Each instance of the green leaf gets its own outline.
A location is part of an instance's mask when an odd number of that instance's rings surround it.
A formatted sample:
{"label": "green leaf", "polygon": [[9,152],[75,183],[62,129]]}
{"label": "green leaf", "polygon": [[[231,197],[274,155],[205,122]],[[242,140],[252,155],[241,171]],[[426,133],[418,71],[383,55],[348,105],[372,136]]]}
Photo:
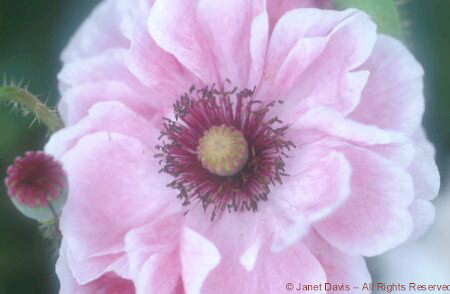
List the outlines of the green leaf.
{"label": "green leaf", "polygon": [[402,27],[399,13],[397,5],[394,0],[333,0],[333,6],[337,9],[356,8],[365,12],[370,15],[378,27],[378,32],[390,35],[397,38],[402,38]]}

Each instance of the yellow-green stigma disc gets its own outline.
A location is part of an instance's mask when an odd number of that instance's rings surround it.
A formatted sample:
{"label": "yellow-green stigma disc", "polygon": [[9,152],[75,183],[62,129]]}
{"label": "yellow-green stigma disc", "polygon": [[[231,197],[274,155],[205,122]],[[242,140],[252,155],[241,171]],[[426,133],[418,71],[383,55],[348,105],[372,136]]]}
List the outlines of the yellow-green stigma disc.
{"label": "yellow-green stigma disc", "polygon": [[232,127],[223,125],[219,126],[214,126],[205,132],[200,140],[197,149],[197,156],[203,167],[213,174],[220,176],[232,176],[239,172],[245,165],[248,159],[248,144],[241,132]]}

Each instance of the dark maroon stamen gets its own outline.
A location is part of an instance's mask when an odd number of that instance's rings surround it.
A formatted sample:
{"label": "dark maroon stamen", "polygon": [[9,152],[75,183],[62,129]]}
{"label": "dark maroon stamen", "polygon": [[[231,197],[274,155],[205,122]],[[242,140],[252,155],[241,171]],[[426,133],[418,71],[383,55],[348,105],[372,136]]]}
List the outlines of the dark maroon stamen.
{"label": "dark maroon stamen", "polygon": [[[180,191],[178,198],[183,200],[183,205],[190,205],[195,198],[201,201],[205,210],[212,205],[212,219],[220,212],[226,209],[230,211],[241,211],[246,210],[257,211],[259,201],[267,201],[270,190],[270,185],[281,184],[283,176],[287,176],[283,159],[287,155],[283,152],[294,146],[293,142],[282,139],[288,126],[274,127],[282,122],[277,117],[265,119],[269,109],[275,105],[275,101],[266,105],[252,98],[255,90],[244,89],[238,92],[236,88],[231,91],[218,90],[213,87],[206,86],[197,90],[194,86],[174,104],[175,120],[167,119],[164,125],[165,130],[161,134],[162,145],[155,146],[160,152],[155,156],[161,158],[162,171],[171,175],[175,178],[168,186]],[[248,160],[244,167],[238,172],[230,176],[221,176],[213,174],[203,167],[197,156],[199,141],[210,128],[223,125],[228,126],[242,133],[248,145]]]}

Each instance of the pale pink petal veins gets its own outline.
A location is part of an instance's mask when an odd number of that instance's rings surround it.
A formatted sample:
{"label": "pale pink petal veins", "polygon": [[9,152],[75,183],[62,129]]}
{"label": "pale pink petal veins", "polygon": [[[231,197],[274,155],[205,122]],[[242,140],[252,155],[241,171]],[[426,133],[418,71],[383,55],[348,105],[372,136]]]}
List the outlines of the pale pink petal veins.
{"label": "pale pink petal veins", "polygon": [[[371,283],[371,277],[363,257],[346,255],[335,248],[328,243],[315,232],[311,232],[305,239],[305,243],[313,254],[318,260],[326,272],[327,278],[327,282],[331,284],[331,287],[344,285],[346,284],[350,286],[349,290],[342,289],[340,290],[331,289],[328,293],[360,293],[362,289],[361,288],[364,283]],[[353,288],[358,286],[358,289]]]}
{"label": "pale pink petal veins", "polygon": [[127,67],[125,60],[126,49],[120,48],[122,49],[109,49],[96,56],[79,59],[74,60],[65,64],[58,76],[60,83],[63,87],[63,95],[65,89],[82,84],[112,80],[125,82],[130,86],[134,86],[138,89],[143,90],[143,86],[131,73]]}
{"label": "pale pink petal veins", "polygon": [[96,103],[104,101],[117,101],[122,103],[137,113],[146,118],[151,118],[157,113],[158,109],[149,97],[138,92],[132,87],[120,81],[114,80],[108,80],[90,83],[85,83],[78,86],[72,87],[65,92],[63,99],[60,104],[60,110],[64,111],[65,124],[72,125],[79,121],[84,117],[88,115],[89,109]]}
{"label": "pale pink petal veins", "polygon": [[[410,135],[414,131],[414,156],[409,160],[410,164],[408,169],[413,179],[415,198],[432,199],[436,196],[439,189],[439,174],[434,159],[434,153],[431,146],[423,135],[421,131],[417,131],[424,110],[423,87],[423,69],[403,44],[396,40],[387,36],[379,36],[373,54],[363,67],[371,72],[367,86],[364,91],[361,103],[351,115],[353,119],[366,123],[376,125],[384,128],[398,130]],[[429,203],[415,201],[410,209],[414,217],[415,225],[414,237],[418,236],[425,231],[427,226],[431,223],[434,217],[434,211]]]}
{"label": "pale pink petal veins", "polygon": [[413,221],[408,209],[414,197],[414,192],[411,178],[405,170],[380,156],[374,153],[358,147],[344,146],[339,149],[350,163],[352,169],[351,186],[351,194],[348,200],[329,217],[314,225],[320,235],[334,246],[344,252],[350,254],[371,256],[379,254],[405,241],[410,235],[413,229]]}
{"label": "pale pink petal veins", "polygon": [[137,139],[148,148],[149,151],[154,151],[154,146],[158,143],[159,130],[154,126],[152,121],[147,120],[130,109],[122,103],[115,101],[110,101],[106,102],[99,102],[89,109],[88,115],[69,129],[63,130],[55,134],[47,144],[45,150],[58,158],[62,156],[76,145],[83,136],[98,132],[120,133]]}
{"label": "pale pink petal veins", "polygon": [[63,52],[61,58],[64,63],[66,63],[77,59],[95,56],[112,48],[127,48],[129,45],[128,41],[121,33],[120,27],[123,19],[125,8],[125,1],[121,0],[113,0],[109,1],[104,1],[99,5],[98,5],[87,19],[76,32]]}
{"label": "pale pink petal veins", "polygon": [[274,187],[273,192],[275,198],[274,200],[282,209],[282,214],[286,215],[296,221],[306,221],[310,223],[326,217],[342,204],[346,200],[350,193],[350,183],[351,169],[349,163],[341,153],[328,149],[317,144],[312,144],[312,146],[302,147],[295,149],[292,155],[293,159],[286,162],[286,167],[289,172],[289,176],[284,180],[282,185]]}
{"label": "pale pink petal veins", "polygon": [[[112,57],[109,64],[116,68],[116,73],[120,66],[115,64],[118,59],[118,52],[122,52],[129,47],[129,42],[123,35],[121,31],[121,25],[128,8],[127,1],[121,0],[111,0],[109,1],[104,1],[96,7],[89,17],[81,26],[70,41],[68,45],[63,52],[61,58],[64,64],[63,70],[59,77],[60,83],[59,87],[62,94],[70,87],[78,84],[77,80],[84,79],[88,79],[90,75],[100,77],[102,71],[96,69],[93,65],[105,63],[104,58],[108,59]],[[64,98],[60,101],[60,108],[64,116],[67,107]],[[99,57],[100,61],[95,61],[96,57]],[[110,74],[115,71],[107,70]],[[66,70],[68,64],[72,65]],[[86,64],[82,61],[86,58]],[[130,1],[135,3],[135,0]]]}
{"label": "pale pink petal veins", "polygon": [[[401,144],[407,140],[403,133],[392,131],[382,129],[372,125],[366,125],[345,117],[333,108],[323,107],[316,107],[311,109],[299,117],[291,126],[294,131],[299,135],[303,131],[314,131],[321,134],[323,137],[333,137],[338,140],[343,140],[357,144],[360,144],[368,146],[373,145],[381,145],[388,146],[391,144]],[[294,143],[296,143],[297,138],[293,138]]]}
{"label": "pale pink petal veins", "polygon": [[414,217],[414,222],[415,226],[412,238],[416,239],[425,233],[429,226],[433,223],[435,215],[434,207],[429,201],[433,199],[438,195],[440,184],[440,178],[438,169],[434,160],[435,153],[434,148],[425,137],[424,129],[420,128],[413,136],[413,140],[415,140],[416,145],[414,157],[408,169],[413,179],[416,200],[413,203],[409,209]]}
{"label": "pale pink petal veins", "polygon": [[[142,150],[153,156],[153,150],[158,134],[149,122],[118,102],[101,102],[91,108],[88,116],[75,125],[54,135],[46,147],[47,151],[59,157],[63,156],[68,152],[75,149],[80,138],[84,138],[88,135],[100,132],[109,132],[108,140],[112,140],[115,134],[119,133],[131,135],[144,144],[148,151]],[[70,237],[66,239],[75,250],[75,254],[68,254],[73,274],[80,283],[85,283],[97,278],[106,271],[115,269],[117,271],[118,262],[124,258],[124,254],[121,249],[116,253],[103,255],[99,252],[93,252],[94,257],[80,255],[76,242],[70,242]],[[99,217],[94,214],[102,214],[103,209],[109,204],[117,202],[119,206],[125,204],[114,198],[114,194],[122,197],[120,190],[107,195],[105,191],[89,192],[90,197],[82,197],[72,194],[79,198],[70,198],[71,203],[76,202],[78,213],[82,214],[89,210],[91,218],[85,213],[86,221],[92,221],[93,224],[84,225],[86,230],[81,232],[81,237],[75,234],[75,238],[86,239],[90,242],[95,240],[86,235],[86,231],[90,232],[91,227],[95,231],[96,226],[109,230],[104,224],[105,220],[96,221],[92,220]],[[66,213],[63,217],[66,223],[62,227],[64,235],[71,235],[64,228],[69,227],[77,228],[80,224],[76,210],[74,214]],[[136,210],[142,211],[141,207],[151,208],[152,204],[159,205],[163,202],[146,202],[156,198],[147,195],[148,200],[137,202]],[[116,171],[108,169],[112,165],[108,163],[102,165],[111,172],[116,173],[118,177],[124,177],[120,169]],[[155,186],[151,184],[151,179],[156,179],[155,174],[148,174],[149,184],[154,190]],[[108,181],[115,179],[105,174],[104,184],[110,186]],[[123,276],[128,276],[127,269],[119,273]],[[113,212],[109,216],[111,221],[117,216]],[[98,206],[91,200],[104,202]],[[88,178],[86,183],[81,185],[92,186]],[[116,245],[123,242],[122,238],[118,238]],[[161,193],[155,196],[163,197],[167,193]],[[95,169],[86,168],[95,174]],[[143,190],[139,190],[138,195],[146,192]],[[108,148],[99,150],[107,152]],[[156,162],[149,165],[157,166]],[[165,183],[160,182],[164,189]],[[174,200],[175,207],[179,204]],[[138,197],[131,196],[138,201]],[[101,155],[107,156],[108,152]],[[103,148],[99,144],[97,148]],[[134,177],[132,172],[129,176]],[[104,238],[99,235],[95,237]],[[133,161],[128,164],[133,165]],[[143,128],[144,124],[148,127]],[[143,181],[147,181],[144,177]]]}
{"label": "pale pink petal veins", "polygon": [[[149,115],[152,113],[152,108],[156,103],[148,96],[148,91],[134,76],[128,69],[126,64],[124,55],[127,51],[124,49],[110,49],[96,56],[75,60],[65,64],[58,76],[60,82],[60,86],[63,96],[59,104],[59,108],[65,120],[70,124],[75,123],[95,102],[95,98],[99,101],[104,100],[116,100],[123,101],[128,97],[130,100],[130,107],[137,109],[142,113]],[[110,96],[106,96],[108,92],[115,90],[114,94]],[[105,86],[114,86],[110,89],[105,91]],[[74,97],[74,93],[79,93],[80,97]]]}
{"label": "pale pink petal veins", "polygon": [[375,26],[366,14],[354,10],[338,11],[323,11],[312,9],[298,9],[290,11],[282,17],[276,26],[270,40],[262,83],[258,93],[266,99],[284,99],[284,117],[302,113],[312,107],[320,105],[332,107],[344,114],[352,110],[359,102],[361,92],[366,83],[368,75],[367,71],[354,71],[370,56],[376,37]]}
{"label": "pale pink petal veins", "polygon": [[[240,0],[218,1],[200,0],[196,11],[199,22],[203,28],[215,61],[215,65],[219,75],[219,82],[223,82],[227,78],[231,80],[235,86],[252,88],[256,84],[250,85],[248,83],[252,62],[259,63],[263,62],[263,58],[262,53],[265,52],[266,44],[260,41],[258,47],[249,48],[252,36],[263,41],[267,42],[268,30],[268,21],[265,9],[265,1],[257,0],[242,1]],[[257,61],[252,59],[257,57]]]}
{"label": "pale pink petal veins", "polygon": [[430,202],[425,200],[420,199],[416,199],[409,207],[410,212],[413,217],[414,225],[414,231],[412,232],[411,239],[417,239],[423,235],[433,223],[435,219],[435,209],[434,205]]}
{"label": "pale pink petal veins", "polygon": [[415,152],[414,157],[408,169],[413,178],[416,197],[417,199],[432,200],[438,195],[440,184],[440,179],[439,172],[434,159],[435,155],[435,151],[433,146],[427,139],[423,128],[421,128],[415,132],[412,139],[415,141]]}
{"label": "pale pink petal veins", "polygon": [[100,132],[85,136],[79,140],[77,144],[60,159],[67,171],[69,183],[69,198],[61,218],[61,229],[71,250],[81,258],[122,252],[124,247],[124,237],[128,231],[149,221],[157,214],[161,214],[164,207],[175,195],[168,197],[166,185],[167,181],[163,181],[159,175],[157,161],[153,158],[154,153],[136,139],[117,133]]}
{"label": "pale pink petal veins", "polygon": [[99,278],[109,272],[113,272],[123,278],[129,278],[128,271],[128,260],[124,253],[119,253],[95,257],[83,258],[80,259],[72,253],[69,247],[64,243],[64,248],[66,261],[70,268],[73,276],[79,285],[87,284]]}
{"label": "pale pink petal veins", "polygon": [[182,276],[186,294],[194,294],[199,293],[205,280],[212,270],[218,265],[221,260],[221,255],[215,246],[208,240],[193,230],[184,227],[181,235],[180,250],[182,269]]}
{"label": "pale pink petal veins", "polygon": [[133,283],[129,280],[121,277],[111,272],[107,273],[96,279],[86,284],[79,284],[72,275],[72,269],[68,266],[64,243],[63,243],[58,260],[56,264],[56,272],[59,278],[61,287],[59,293],[82,294],[102,293],[121,294],[135,294],[135,289]]}
{"label": "pale pink petal veins", "polygon": [[[117,100],[125,102],[134,110],[148,117],[153,114],[152,106],[160,105],[163,101],[167,105],[167,100],[173,96],[173,92],[186,90],[174,87],[177,82],[181,88],[193,82],[185,75],[185,84],[180,84],[183,70],[178,70],[176,60],[157,46],[149,46],[153,43],[151,39],[145,24],[145,19],[136,17],[136,7],[142,8],[138,13],[148,13],[151,6],[151,1],[131,1],[116,0],[106,1],[96,9],[78,32],[66,50],[67,54],[62,54],[65,65],[59,75],[60,86],[63,96],[58,107],[67,124],[71,125],[87,114],[87,110],[97,101],[108,100]],[[145,87],[146,75],[151,77],[150,72],[141,72],[140,67],[148,68],[148,63],[154,63],[159,60],[160,66],[153,66],[153,77],[157,74],[160,79],[170,71],[174,73],[180,72],[178,79],[176,73],[166,80],[172,80],[171,84],[151,89]],[[103,45],[102,40],[111,38],[124,41]],[[82,49],[77,48],[79,43],[93,44]],[[144,24],[140,26],[133,26],[138,19]],[[167,69],[164,75],[160,74],[163,66]],[[147,48],[143,51],[142,42],[146,43]],[[144,2],[148,2],[146,7],[142,7]],[[129,57],[134,55],[138,60]],[[65,59],[65,55],[73,57]],[[172,68],[169,64],[176,64]]]}
{"label": "pale pink petal veins", "polygon": [[266,12],[264,12],[255,17],[251,25],[251,29],[250,42],[249,47],[251,60],[250,71],[247,84],[247,87],[251,88],[259,84],[262,77],[266,56],[267,46],[269,35],[268,28],[269,30],[268,16]]}
{"label": "pale pink petal veins", "polygon": [[331,4],[330,0],[267,0],[267,9],[269,13],[270,25],[272,31],[277,22],[284,14],[290,10],[298,8],[330,8]]}
{"label": "pale pink petal veins", "polygon": [[[415,152],[415,145],[414,141],[409,138],[405,138],[405,140],[401,140],[397,142],[392,142],[388,144],[382,144],[376,145],[366,146],[366,148],[379,154],[404,168],[408,168],[413,160]],[[386,129],[382,131],[387,131]]]}
{"label": "pale pink petal veins", "polygon": [[[219,266],[210,273],[202,287],[202,293],[289,293],[286,289],[286,284],[291,282],[297,287],[299,282],[306,284],[318,284],[326,282],[326,274],[319,262],[311,253],[307,246],[300,242],[278,253],[273,253],[267,244],[263,245],[257,253],[256,261],[252,267],[244,267],[237,259],[223,258]],[[296,293],[309,293],[302,291],[296,291]],[[325,293],[325,291],[317,291],[317,293]]]}
{"label": "pale pink petal veins", "polygon": [[192,84],[198,84],[198,79],[181,64],[177,60],[174,56],[160,48],[155,42],[151,36],[147,27],[147,21],[153,1],[144,0],[140,0],[138,4],[138,9],[133,9],[124,20],[123,27],[123,32],[130,41],[130,48],[125,54],[125,58],[128,68],[136,77],[143,84],[148,87],[149,91],[154,98],[155,102],[161,104],[161,107],[168,107],[173,103],[173,99],[177,97],[182,93],[189,89]]}
{"label": "pale pink petal veins", "polygon": [[151,36],[161,48],[174,55],[178,60],[198,77],[205,82],[217,81],[217,75],[212,54],[209,49],[207,40],[203,33],[200,25],[195,17],[196,13],[196,3],[199,1],[168,0],[156,1],[151,11],[148,21],[148,25]]}
{"label": "pale pink petal veins", "polygon": [[[210,1],[198,0],[194,1],[178,0],[162,0],[156,2],[152,8],[148,22],[150,33],[159,46],[176,57],[179,61],[205,83],[222,83],[229,78],[236,86],[246,86],[250,75],[251,62],[250,49],[250,40],[253,22],[256,17],[264,12],[264,1],[259,0],[245,1]],[[252,56],[261,58],[260,54]]]}
{"label": "pale pink petal veins", "polygon": [[419,126],[424,110],[423,83],[423,70],[421,66],[401,42],[390,37],[379,34],[373,53],[361,69],[370,71],[370,76],[366,87],[363,92],[361,102],[351,115],[352,118],[363,123],[375,125],[383,128],[401,131],[409,135],[413,133]]}
{"label": "pale pink petal veins", "polygon": [[217,247],[223,260],[224,259],[237,259],[253,244],[261,237],[267,234],[266,227],[273,216],[268,213],[262,213],[256,218],[251,213],[231,214],[225,212],[221,213],[214,221],[210,221],[209,215],[204,210],[200,204],[190,210],[184,221],[186,226],[195,231],[200,233]]}
{"label": "pale pink petal veins", "polygon": [[181,262],[179,248],[180,231],[182,220],[181,215],[173,215],[161,220],[157,220],[129,232],[126,237],[126,244],[125,249],[129,259],[130,265],[129,269],[131,277],[136,284],[136,294],[157,293],[176,293],[180,287],[181,279]]}

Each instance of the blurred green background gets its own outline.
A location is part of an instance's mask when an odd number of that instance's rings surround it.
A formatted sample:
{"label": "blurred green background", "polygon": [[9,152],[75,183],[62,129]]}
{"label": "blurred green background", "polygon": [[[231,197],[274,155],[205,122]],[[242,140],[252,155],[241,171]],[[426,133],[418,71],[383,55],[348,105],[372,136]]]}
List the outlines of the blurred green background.
{"label": "blurred green background", "polygon": [[[62,0],[0,0],[0,76],[5,76],[7,80],[23,80],[29,87],[33,93],[40,94],[43,99],[48,99],[50,105],[55,105],[58,99],[56,76],[61,66],[58,57],[70,37],[90,11],[100,1],[92,0],[66,1]],[[400,8],[406,28],[406,42],[417,58],[425,66],[427,108],[424,120],[428,135],[437,148],[437,159],[443,180],[448,178],[447,173],[450,143],[450,19],[447,14],[450,9],[450,1],[440,0],[410,0]],[[0,294],[25,293],[57,293],[59,287],[54,272],[54,265],[51,261],[47,243],[39,236],[35,223],[21,216],[14,208],[6,196],[4,185],[0,185]],[[25,119],[5,107],[0,107],[0,179],[4,180],[6,167],[18,156],[27,150],[41,149],[48,137],[45,127],[35,124],[30,128],[31,118]]]}

